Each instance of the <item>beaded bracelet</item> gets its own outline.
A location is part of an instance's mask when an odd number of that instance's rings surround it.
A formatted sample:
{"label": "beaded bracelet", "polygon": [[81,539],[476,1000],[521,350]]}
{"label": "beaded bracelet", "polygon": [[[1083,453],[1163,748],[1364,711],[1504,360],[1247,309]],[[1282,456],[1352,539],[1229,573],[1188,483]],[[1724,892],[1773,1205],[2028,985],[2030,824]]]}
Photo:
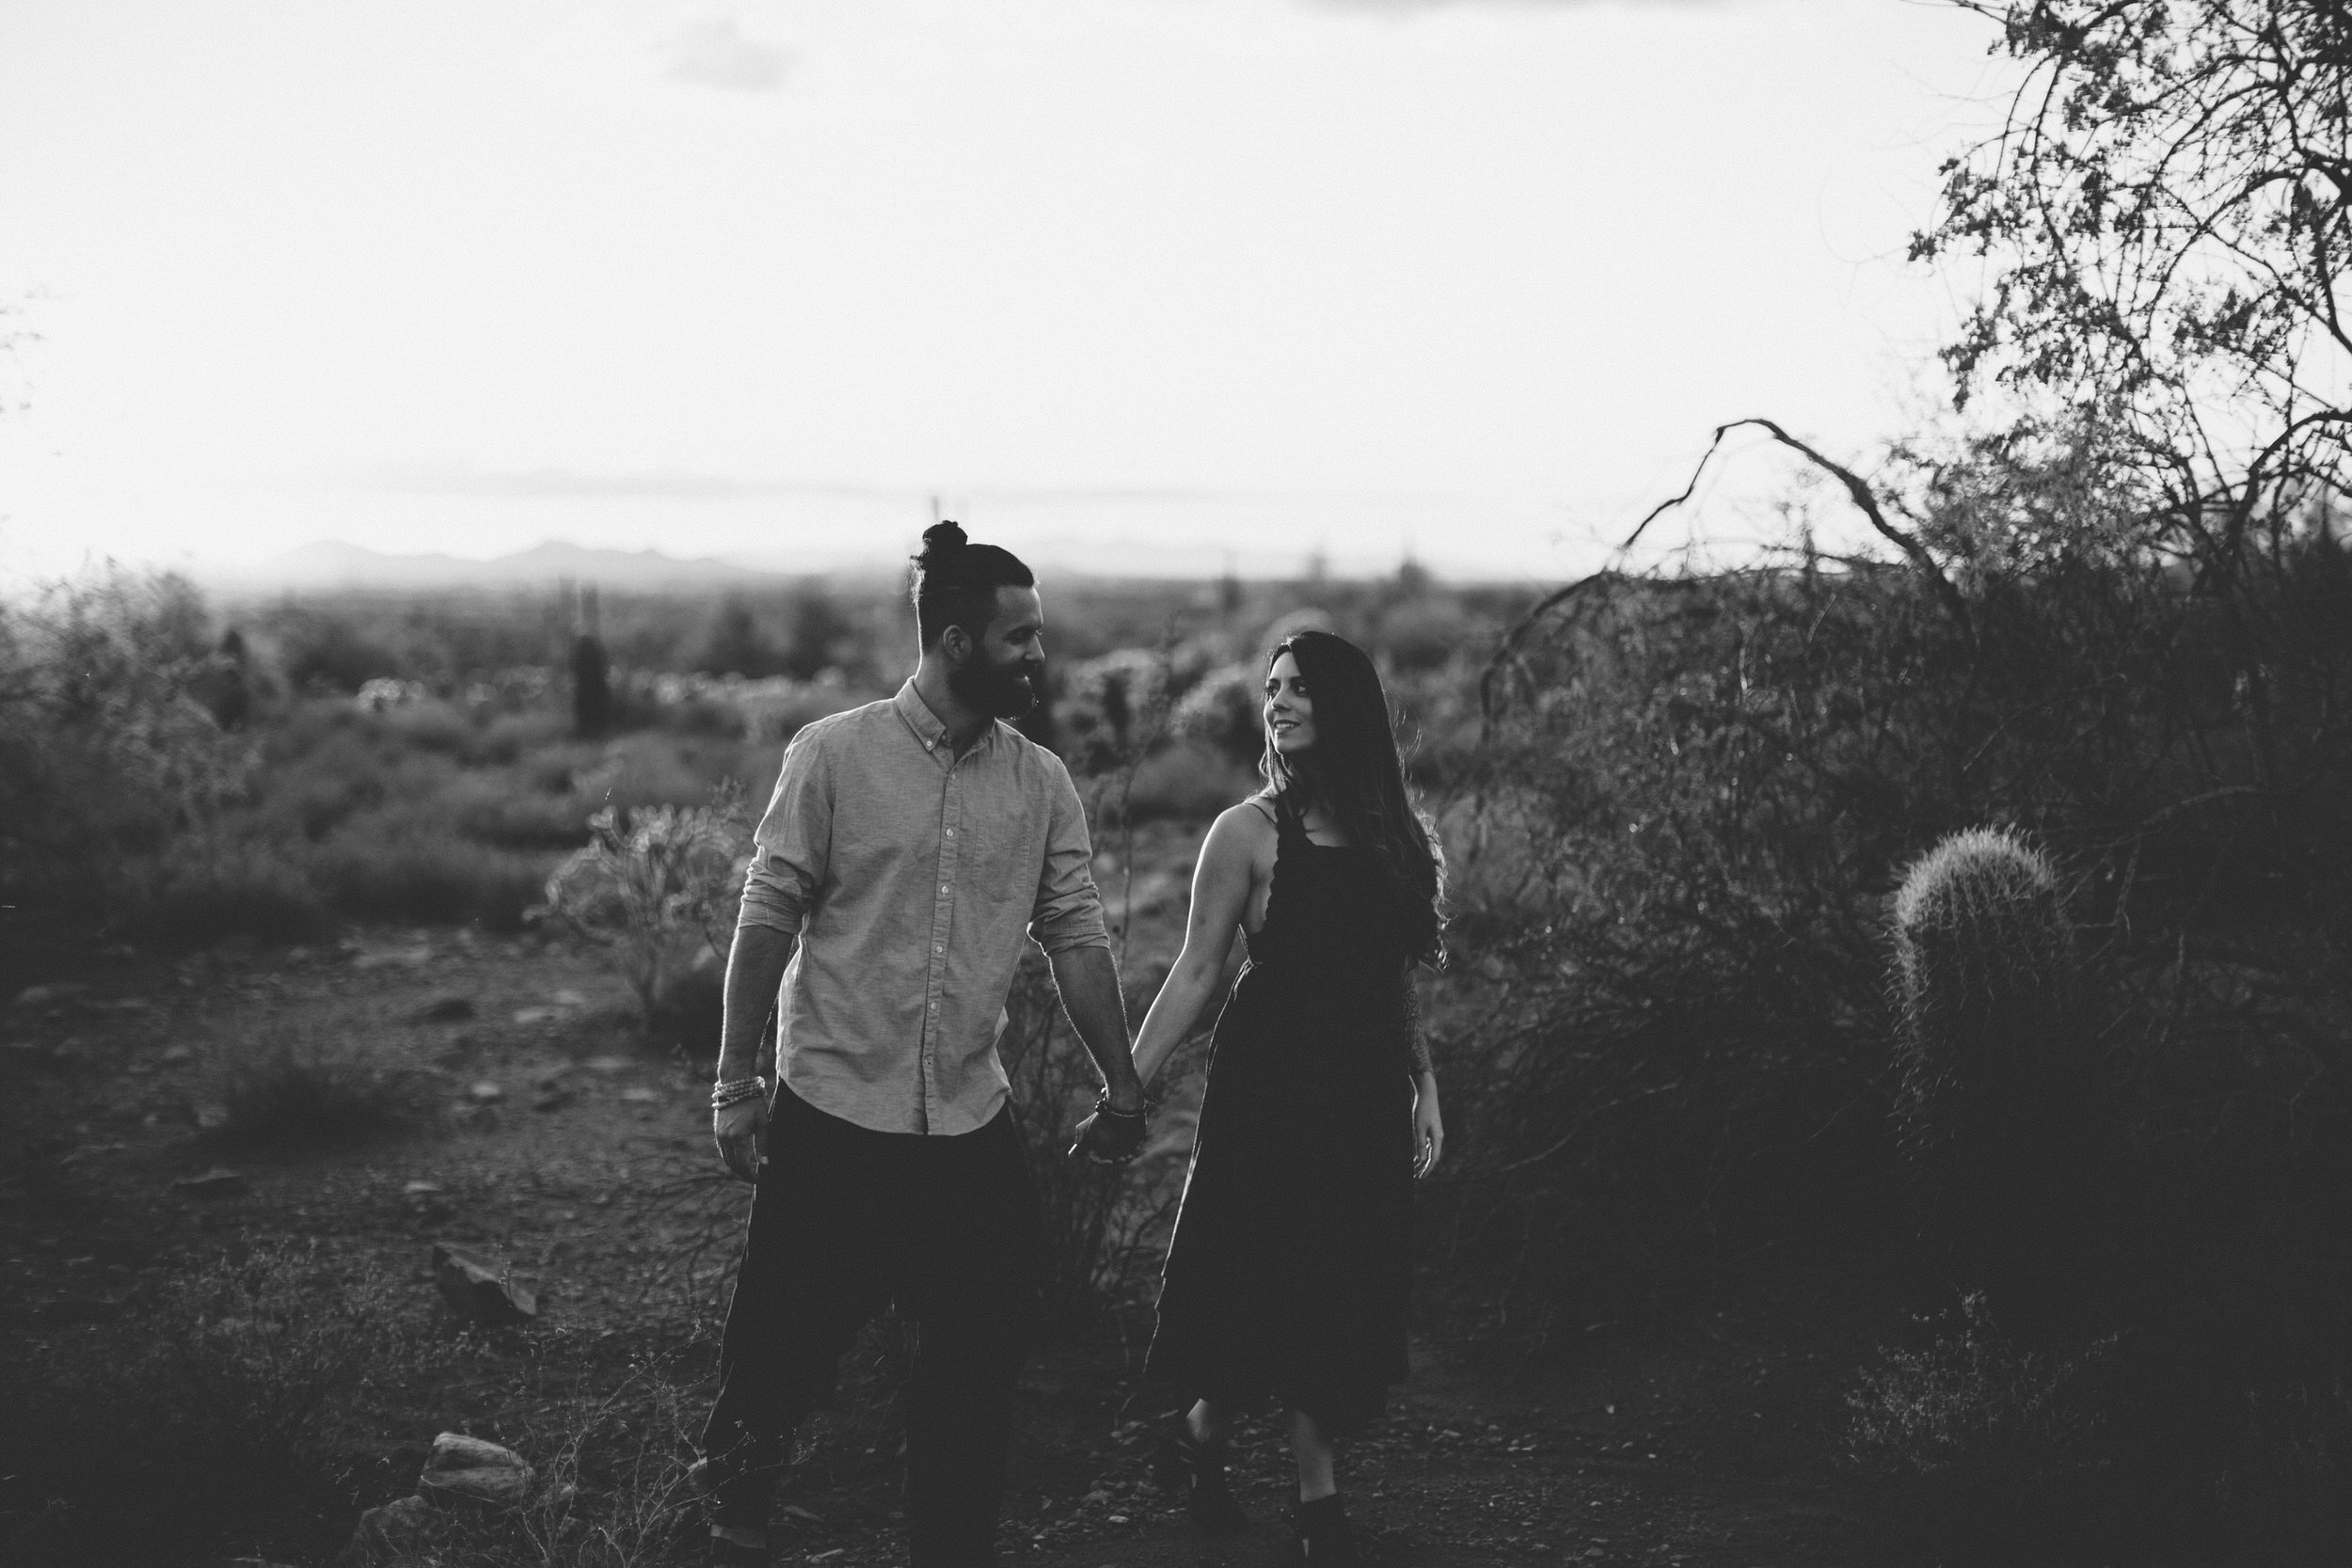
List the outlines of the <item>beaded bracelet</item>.
{"label": "beaded bracelet", "polygon": [[1097,1116],[1113,1117],[1120,1119],[1147,1119],[1152,1108],[1149,1102],[1132,1111],[1120,1111],[1110,1106],[1107,1090],[1099,1093],[1093,1111]]}
{"label": "beaded bracelet", "polygon": [[766,1095],[767,1085],[763,1079],[755,1077],[714,1084],[711,1094],[711,1102],[714,1110]]}

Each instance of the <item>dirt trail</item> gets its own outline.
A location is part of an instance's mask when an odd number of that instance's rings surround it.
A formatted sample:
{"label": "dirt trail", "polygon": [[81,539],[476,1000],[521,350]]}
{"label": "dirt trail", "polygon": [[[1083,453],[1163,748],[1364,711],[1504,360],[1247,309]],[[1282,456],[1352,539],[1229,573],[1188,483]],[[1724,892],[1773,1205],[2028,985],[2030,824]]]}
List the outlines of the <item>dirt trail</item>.
{"label": "dirt trail", "polygon": [[[1372,1561],[1422,1568],[1529,1563],[1798,1564],[1857,1561],[1855,1502],[1825,1457],[1837,1373],[1868,1344],[1863,1316],[1815,1301],[1816,1282],[1669,1337],[1604,1340],[1565,1365],[1515,1368],[1469,1342],[1417,1342],[1413,1376],[1384,1420],[1343,1459],[1352,1514],[1373,1541]],[[1204,1542],[1144,1483],[1138,1461],[1117,1465],[1105,1501],[1082,1507],[1063,1528],[1089,1538],[1048,1546],[1033,1560],[1055,1568],[1119,1564],[1224,1567],[1267,1562],[1289,1482],[1286,1449],[1263,1423],[1245,1434],[1235,1465],[1254,1535],[1237,1543]],[[1104,1516],[1131,1506],[1129,1528],[1108,1527]]]}
{"label": "dirt trail", "polygon": [[[680,1176],[706,1168],[704,1083],[678,1064],[629,1045],[624,989],[591,961],[558,948],[446,933],[391,932],[325,949],[260,956],[216,955],[91,975],[87,989],[0,1012],[0,1059],[48,1134],[0,1196],[0,1249],[21,1284],[0,1316],[12,1354],[88,1354],[160,1277],[237,1237],[304,1235],[419,1283],[434,1239],[488,1246],[551,1297],[540,1347],[482,1363],[407,1429],[381,1433],[378,1490],[394,1496],[436,1425],[510,1430],[526,1381],[540,1401],[596,1385],[652,1332],[649,1303],[678,1324],[676,1254],[699,1226],[699,1204],[659,1201]],[[1644,1333],[1613,1323],[1567,1334],[1574,1349],[1518,1363],[1486,1325],[1437,1315],[1415,1348],[1415,1375],[1390,1415],[1343,1458],[1343,1482],[1380,1564],[1658,1563],[1745,1568],[1863,1560],[1852,1495],[1829,1461],[1838,1386],[1889,1316],[1821,1277],[1794,1276],[1716,1315]],[[1121,1377],[1120,1347],[1096,1343],[1041,1354],[1025,1383],[1008,1511],[1009,1560],[1044,1565],[1236,1565],[1270,1561],[1288,1476],[1279,1434],[1261,1421],[1237,1434],[1236,1486],[1257,1525],[1249,1538],[1206,1543],[1149,1483],[1150,1431]],[[199,1198],[171,1184],[224,1159],[201,1135],[230,1052],[271,1033],[296,1039],[354,1038],[422,1074],[444,1111],[427,1129],[299,1160],[241,1162],[242,1195]],[[820,1429],[784,1498],[817,1517],[790,1525],[777,1562],[850,1568],[903,1561],[887,1433],[850,1417]],[[680,1367],[691,1378],[708,1371],[707,1318]]]}

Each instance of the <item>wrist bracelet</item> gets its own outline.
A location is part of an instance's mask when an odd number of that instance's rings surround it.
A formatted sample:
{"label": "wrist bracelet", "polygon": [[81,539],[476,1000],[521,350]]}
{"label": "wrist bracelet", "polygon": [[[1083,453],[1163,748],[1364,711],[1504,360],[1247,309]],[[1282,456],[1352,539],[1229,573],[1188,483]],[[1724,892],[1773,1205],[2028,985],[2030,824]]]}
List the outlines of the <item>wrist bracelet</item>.
{"label": "wrist bracelet", "polygon": [[765,1096],[768,1088],[764,1080],[755,1076],[749,1078],[714,1084],[711,1093],[712,1109],[720,1109],[747,1100]]}
{"label": "wrist bracelet", "polygon": [[1123,1119],[1145,1119],[1149,1117],[1151,1108],[1148,1102],[1132,1111],[1122,1111],[1113,1108],[1109,1103],[1107,1090],[1098,1095],[1095,1106],[1095,1115]]}

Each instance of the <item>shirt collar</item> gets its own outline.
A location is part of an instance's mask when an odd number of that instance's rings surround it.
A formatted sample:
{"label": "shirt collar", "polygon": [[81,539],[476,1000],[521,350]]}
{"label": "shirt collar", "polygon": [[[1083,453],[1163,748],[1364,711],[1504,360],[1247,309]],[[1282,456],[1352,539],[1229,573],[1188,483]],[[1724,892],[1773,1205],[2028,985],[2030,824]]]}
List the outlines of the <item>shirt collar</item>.
{"label": "shirt collar", "polygon": [[[918,693],[914,680],[910,678],[901,687],[893,701],[898,712],[928,752],[937,753],[945,747],[952,757],[952,744],[946,728]],[[976,749],[993,746],[997,723],[991,721],[976,743]]]}

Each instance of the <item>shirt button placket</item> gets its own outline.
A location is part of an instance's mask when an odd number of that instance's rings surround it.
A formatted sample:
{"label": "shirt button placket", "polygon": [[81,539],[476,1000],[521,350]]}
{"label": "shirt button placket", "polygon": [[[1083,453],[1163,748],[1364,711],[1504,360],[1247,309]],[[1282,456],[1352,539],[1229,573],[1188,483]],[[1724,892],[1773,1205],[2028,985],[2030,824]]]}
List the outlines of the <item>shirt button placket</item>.
{"label": "shirt button placket", "polygon": [[952,893],[957,868],[961,800],[958,773],[961,758],[950,761],[943,793],[939,866],[941,879],[935,914],[924,1034],[924,1081],[927,1124],[936,1126],[938,1118],[937,1056],[944,993],[945,948],[952,926]]}

